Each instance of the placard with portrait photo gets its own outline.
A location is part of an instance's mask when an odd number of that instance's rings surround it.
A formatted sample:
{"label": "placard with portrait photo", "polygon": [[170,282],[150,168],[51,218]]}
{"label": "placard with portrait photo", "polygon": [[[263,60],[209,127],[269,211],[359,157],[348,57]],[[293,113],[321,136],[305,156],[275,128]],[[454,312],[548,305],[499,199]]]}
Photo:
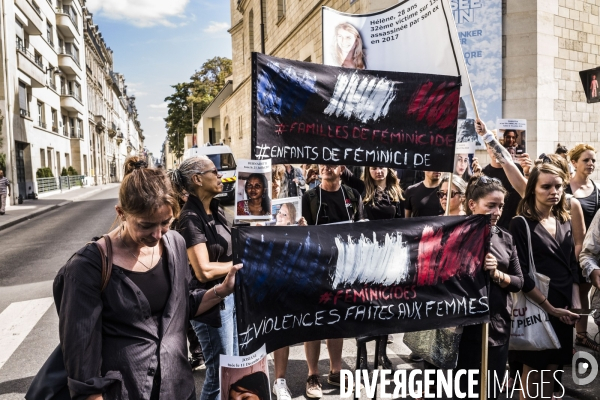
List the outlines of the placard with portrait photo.
{"label": "placard with portrait photo", "polygon": [[518,158],[523,154],[526,153],[526,140],[527,120],[523,119],[497,119],[498,135],[498,139],[502,145],[506,148],[513,158],[513,161],[518,162]]}
{"label": "placard with portrait photo", "polygon": [[237,169],[237,177],[235,219],[242,220],[270,220],[272,214],[271,210],[272,172],[270,159],[264,160],[238,160]]}

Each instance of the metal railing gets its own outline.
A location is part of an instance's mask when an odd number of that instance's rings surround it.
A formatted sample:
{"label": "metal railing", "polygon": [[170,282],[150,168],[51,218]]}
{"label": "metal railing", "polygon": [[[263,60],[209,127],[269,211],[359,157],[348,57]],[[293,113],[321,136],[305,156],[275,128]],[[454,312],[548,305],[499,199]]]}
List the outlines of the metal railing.
{"label": "metal railing", "polygon": [[62,88],[61,91],[61,95],[64,96],[69,96],[73,97],[77,100],[81,102],[81,96],[76,92],[70,89],[68,91],[66,88]]}
{"label": "metal railing", "polygon": [[69,11],[71,10],[65,9],[61,9],[60,7],[56,7],[57,13],[68,15],[73,24],[73,25],[78,33],[79,33],[79,31],[76,16]]}
{"label": "metal railing", "polygon": [[75,175],[73,176],[61,176],[60,179],[60,189],[63,190],[68,190],[74,187],[83,186],[83,182],[84,176],[82,175]]}
{"label": "metal railing", "polygon": [[53,132],[58,133],[58,128],[57,126],[53,126],[52,129]]}
{"label": "metal railing", "polygon": [[41,121],[38,121],[39,128],[40,127],[46,129],[47,126],[45,122]]}
{"label": "metal railing", "polygon": [[41,55],[35,54],[35,55],[30,52],[27,47],[28,44],[21,39],[22,38],[17,37],[16,42],[17,51],[21,52],[24,55],[34,63],[41,69],[43,70],[44,68],[43,63],[43,59]]}
{"label": "metal railing", "polygon": [[42,193],[60,189],[59,188],[59,185],[56,178],[37,178],[38,189],[38,193]]}
{"label": "metal railing", "polygon": [[29,110],[24,109],[20,109],[20,116],[23,117],[29,117],[30,115],[30,114]]}
{"label": "metal railing", "polygon": [[41,10],[40,8],[35,1],[31,1],[30,3],[32,7],[41,18]]}
{"label": "metal railing", "polygon": [[49,83],[49,86],[55,91],[57,91],[57,86],[55,82],[51,80]]}
{"label": "metal railing", "polygon": [[73,54],[73,51],[69,49],[64,48],[60,48],[59,50],[59,54],[63,55],[67,55],[71,57],[77,65],[77,66],[81,68],[80,65],[79,61],[75,54]]}

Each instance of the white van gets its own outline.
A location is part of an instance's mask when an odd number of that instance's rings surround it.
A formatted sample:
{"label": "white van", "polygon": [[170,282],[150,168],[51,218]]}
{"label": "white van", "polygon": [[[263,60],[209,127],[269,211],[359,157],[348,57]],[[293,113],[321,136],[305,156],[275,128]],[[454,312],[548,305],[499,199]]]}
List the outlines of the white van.
{"label": "white van", "polygon": [[235,198],[235,184],[237,180],[236,171],[236,163],[230,147],[225,145],[203,145],[205,146],[188,149],[184,152],[183,160],[196,156],[203,155],[207,156],[215,165],[220,174],[222,174],[223,192],[214,197],[218,198],[223,202],[233,202]]}

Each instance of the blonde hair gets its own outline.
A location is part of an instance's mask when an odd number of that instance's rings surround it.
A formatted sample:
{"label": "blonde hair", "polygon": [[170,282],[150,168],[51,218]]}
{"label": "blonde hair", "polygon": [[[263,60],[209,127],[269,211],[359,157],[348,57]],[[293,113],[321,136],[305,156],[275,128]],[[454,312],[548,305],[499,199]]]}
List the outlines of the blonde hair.
{"label": "blonde hair", "polygon": [[595,153],[596,152],[595,148],[588,144],[580,143],[573,148],[568,152],[568,156],[570,160],[577,162],[582,154],[584,152],[589,150]]}
{"label": "blonde hair", "polygon": [[352,25],[348,23],[342,23],[337,25],[335,29],[335,37],[333,49],[333,55],[335,59],[340,66],[344,63],[345,60],[337,42],[337,36],[339,31],[342,30],[349,32],[355,36],[355,44],[353,53],[352,58],[355,68],[360,69],[366,69],[365,56],[363,48],[363,43],[360,34],[356,28]]}

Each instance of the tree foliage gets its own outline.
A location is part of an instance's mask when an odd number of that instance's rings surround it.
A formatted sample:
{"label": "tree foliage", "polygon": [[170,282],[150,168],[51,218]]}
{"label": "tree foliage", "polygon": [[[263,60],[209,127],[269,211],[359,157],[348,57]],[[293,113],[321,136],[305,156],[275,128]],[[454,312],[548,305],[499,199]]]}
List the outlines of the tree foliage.
{"label": "tree foliage", "polygon": [[190,78],[190,82],[179,83],[172,86],[174,93],[165,98],[168,110],[168,115],[165,119],[169,146],[173,154],[179,159],[183,154],[185,135],[192,132],[192,103],[194,116],[193,126],[197,125],[202,114],[222,89],[225,85],[227,77],[232,74],[232,62],[229,58],[215,57],[206,61]]}

